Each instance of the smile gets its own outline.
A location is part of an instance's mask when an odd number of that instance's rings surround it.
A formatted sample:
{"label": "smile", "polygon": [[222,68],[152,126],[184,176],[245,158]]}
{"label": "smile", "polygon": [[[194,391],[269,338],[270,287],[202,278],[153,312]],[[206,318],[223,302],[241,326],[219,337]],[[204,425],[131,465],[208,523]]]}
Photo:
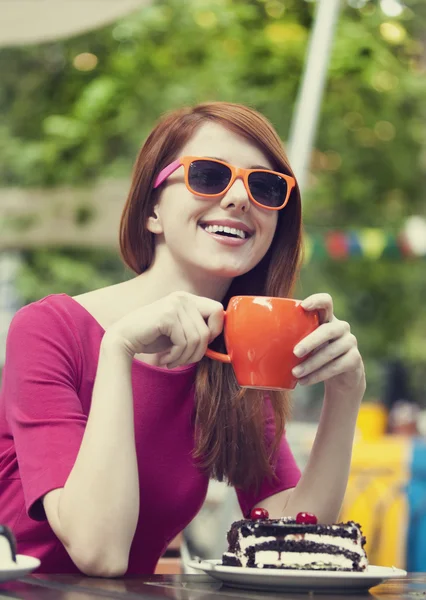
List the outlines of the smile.
{"label": "smile", "polygon": [[248,233],[240,229],[235,228],[226,226],[218,225],[207,225],[202,228],[208,233],[213,234],[217,234],[229,237],[236,237],[241,239],[245,239],[250,236]]}
{"label": "smile", "polygon": [[244,245],[252,238],[252,234],[241,229],[227,226],[207,224],[199,224],[200,228],[211,238],[223,246],[235,247]]}

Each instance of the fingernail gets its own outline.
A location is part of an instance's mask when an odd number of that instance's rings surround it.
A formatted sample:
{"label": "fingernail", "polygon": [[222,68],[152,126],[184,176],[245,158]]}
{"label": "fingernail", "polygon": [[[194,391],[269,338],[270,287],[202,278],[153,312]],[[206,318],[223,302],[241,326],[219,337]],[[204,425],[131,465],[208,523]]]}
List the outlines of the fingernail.
{"label": "fingernail", "polygon": [[299,357],[299,358],[305,355],[306,353],[306,348],[302,346],[296,346],[294,349],[293,354],[294,352],[295,356]]}
{"label": "fingernail", "polygon": [[293,368],[292,372],[294,376],[298,377],[304,372],[304,368],[300,366],[296,366],[298,367]]}

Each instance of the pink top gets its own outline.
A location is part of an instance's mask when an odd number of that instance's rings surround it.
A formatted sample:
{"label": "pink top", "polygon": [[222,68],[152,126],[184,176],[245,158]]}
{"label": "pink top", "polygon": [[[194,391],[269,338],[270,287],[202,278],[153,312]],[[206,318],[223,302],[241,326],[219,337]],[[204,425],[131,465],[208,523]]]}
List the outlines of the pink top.
{"label": "pink top", "polygon": [[[72,573],[78,570],[47,522],[41,499],[47,492],[64,486],[75,461],[82,440],[89,411],[103,328],[80,304],[65,294],[46,297],[19,310],[13,319],[8,336],[0,403],[0,523],[9,525],[17,537],[19,553],[37,557],[43,562],[38,572],[55,573]],[[197,468],[191,458],[194,442],[194,433],[191,418],[194,406],[194,384],[196,365],[191,365],[172,372],[134,360],[132,370],[136,448],[141,486],[150,488],[140,497],[140,516],[131,549],[128,574],[153,573],[157,562],[169,543],[198,514],[206,495],[209,478]],[[279,481],[273,485],[265,482],[256,496],[237,489],[238,500],[245,516],[252,506],[263,499],[297,484],[300,473],[285,438],[283,438],[276,467]],[[265,434],[271,436],[270,426]]]}

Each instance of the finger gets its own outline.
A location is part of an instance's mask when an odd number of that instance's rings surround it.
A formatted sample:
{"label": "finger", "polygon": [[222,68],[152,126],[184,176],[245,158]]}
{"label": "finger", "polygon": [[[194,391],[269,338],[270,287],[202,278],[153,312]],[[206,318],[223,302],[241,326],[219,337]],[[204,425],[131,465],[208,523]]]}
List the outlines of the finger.
{"label": "finger", "polygon": [[188,307],[195,304],[196,307],[203,319],[207,320],[207,325],[210,331],[210,337],[209,342],[213,341],[223,330],[224,318],[225,313],[223,306],[220,302],[207,298],[186,293],[182,293],[180,297],[185,306]]}
{"label": "finger", "polygon": [[204,319],[208,319],[210,315],[217,311],[223,311],[223,305],[219,302],[205,297],[187,293],[183,292],[177,294],[181,301],[186,305],[194,302],[201,315]]}
{"label": "finger", "polygon": [[200,361],[205,354],[209,341],[210,335],[210,331],[206,323],[195,304],[192,303],[186,307],[188,316],[192,323],[194,334],[196,337],[194,344],[192,348],[192,353],[185,357],[188,363],[192,363]]}
{"label": "finger", "polygon": [[216,310],[208,317],[207,324],[210,333],[209,338],[209,343],[213,341],[218,335],[220,335],[223,329],[224,325],[225,312],[224,312],[223,308],[220,310]]}
{"label": "finger", "polygon": [[194,296],[196,306],[202,317],[207,320],[207,325],[210,331],[210,337],[209,342],[213,341],[222,331],[223,329],[224,318],[225,312],[222,304],[216,301],[202,297]]}
{"label": "finger", "polygon": [[317,293],[319,294],[314,294],[308,297],[302,301],[301,305],[303,309],[311,311],[312,310],[318,310],[320,317],[320,323],[326,323],[331,321],[333,317],[333,301],[331,296],[327,293]]}
{"label": "finger", "polygon": [[317,329],[301,340],[295,347],[293,353],[299,358],[300,358],[318,349],[324,344],[341,337],[350,331],[350,327],[348,323],[337,319],[334,317],[332,322],[320,325]]}
{"label": "finger", "polygon": [[312,356],[296,367],[292,371],[293,375],[299,378],[305,377],[314,372],[348,352],[353,348],[357,346],[357,340],[353,334],[345,335],[329,344],[324,345]]}
{"label": "finger", "polygon": [[[193,357],[200,345],[200,337],[198,327],[194,321],[194,317],[199,316],[206,329],[207,329],[203,319],[194,305],[193,308],[192,315],[190,306],[183,303],[178,311],[178,317],[181,323],[184,333],[186,342],[179,357],[168,363],[168,368],[173,368],[179,365],[186,365],[194,362]],[[208,339],[208,332],[206,336]]]}
{"label": "finger", "polygon": [[172,348],[172,344],[169,337],[165,335],[160,335],[155,341],[143,347],[143,353],[157,353],[164,352]]}
{"label": "finger", "polygon": [[180,364],[179,361],[186,348],[187,344],[186,334],[184,325],[181,319],[180,311],[178,309],[175,320],[174,318],[170,334],[170,339],[172,346],[170,350],[164,354],[160,360],[160,364],[172,369],[171,364]]}
{"label": "finger", "polygon": [[307,376],[299,379],[298,383],[301,385],[312,385],[330,379],[330,378],[356,368],[359,361],[359,353],[357,349],[353,348],[350,351]]}
{"label": "finger", "polygon": [[[174,299],[175,313],[168,326],[170,331],[167,332],[172,342],[172,330],[176,336],[176,342],[169,352],[164,353],[160,360],[160,364],[172,369],[176,366],[189,363],[194,355],[200,355],[199,347],[201,343],[200,338],[200,331],[205,331],[206,325],[203,317],[215,317],[216,320],[212,328],[214,337],[212,339],[217,336],[217,323],[223,321],[223,306],[218,302],[213,300],[182,292],[183,293],[176,293]],[[180,324],[180,328],[173,329],[178,321]]]}

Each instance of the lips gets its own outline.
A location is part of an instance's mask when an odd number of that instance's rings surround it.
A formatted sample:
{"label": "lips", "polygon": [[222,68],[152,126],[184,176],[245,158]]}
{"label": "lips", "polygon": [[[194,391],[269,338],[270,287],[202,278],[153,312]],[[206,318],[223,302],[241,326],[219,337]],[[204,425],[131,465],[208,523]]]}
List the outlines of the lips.
{"label": "lips", "polygon": [[207,225],[203,228],[207,233],[223,235],[233,237],[237,237],[241,239],[245,239],[249,235],[241,229],[230,227],[218,225]]}
{"label": "lips", "polygon": [[204,227],[200,227],[203,233],[211,239],[223,246],[233,247],[242,246],[250,242],[248,237],[243,238],[236,235],[230,235],[223,232],[210,232],[206,229]]}
{"label": "lips", "polygon": [[225,220],[219,221],[208,221],[200,222],[199,224],[207,233],[229,238],[233,238],[243,240],[247,239],[252,236],[254,232],[246,225],[237,221]]}

